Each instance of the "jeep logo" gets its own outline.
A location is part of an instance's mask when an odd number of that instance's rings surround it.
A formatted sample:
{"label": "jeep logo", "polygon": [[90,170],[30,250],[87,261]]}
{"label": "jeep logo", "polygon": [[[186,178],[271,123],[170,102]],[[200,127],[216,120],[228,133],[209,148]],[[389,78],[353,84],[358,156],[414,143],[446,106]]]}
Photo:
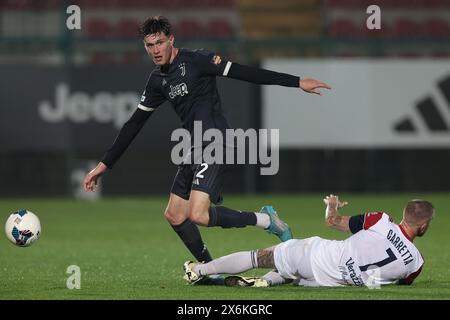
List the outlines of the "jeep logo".
{"label": "jeep logo", "polygon": [[84,92],[76,92],[70,93],[70,89],[68,85],[64,83],[60,83],[55,88],[55,98],[54,105],[46,99],[38,104],[38,114],[44,121],[52,123],[62,122],[68,120],[77,123],[85,123],[89,121],[95,121],[101,123],[112,123],[116,128],[120,128],[136,109],[139,98],[137,94],[133,92],[121,92],[114,94],[109,92],[101,91],[91,96]]}

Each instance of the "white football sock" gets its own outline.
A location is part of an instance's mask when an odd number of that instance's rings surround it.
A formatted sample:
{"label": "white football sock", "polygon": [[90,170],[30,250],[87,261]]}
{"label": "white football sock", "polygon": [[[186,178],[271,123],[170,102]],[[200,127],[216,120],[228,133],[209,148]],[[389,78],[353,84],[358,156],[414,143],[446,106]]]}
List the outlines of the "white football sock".
{"label": "white football sock", "polygon": [[196,265],[193,269],[194,272],[200,275],[207,275],[227,273],[230,274],[237,274],[257,267],[257,256],[256,251],[244,251],[235,253],[215,259],[207,263],[202,264],[200,263]]}
{"label": "white football sock", "polygon": [[276,285],[280,285],[285,283],[289,281],[288,280],[282,277],[279,273],[274,270],[273,270],[262,276],[262,279],[266,280],[271,286]]}
{"label": "white football sock", "polygon": [[266,229],[270,226],[270,218],[268,214],[256,212],[255,213],[257,219],[256,226],[261,228]]}

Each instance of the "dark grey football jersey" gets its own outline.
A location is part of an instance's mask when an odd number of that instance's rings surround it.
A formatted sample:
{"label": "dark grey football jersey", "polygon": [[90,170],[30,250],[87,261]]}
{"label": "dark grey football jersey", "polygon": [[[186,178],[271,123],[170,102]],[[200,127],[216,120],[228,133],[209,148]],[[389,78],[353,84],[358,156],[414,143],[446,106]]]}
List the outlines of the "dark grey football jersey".
{"label": "dark grey football jersey", "polygon": [[192,50],[181,48],[172,63],[168,65],[156,67],[150,75],[144,92],[141,98],[139,108],[147,111],[151,111],[159,106],[165,101],[169,101],[182,122],[184,128],[188,130],[193,138],[193,131],[194,121],[202,121],[202,131],[212,128],[220,129],[223,133],[229,127],[222,110],[216,80],[216,76],[226,76],[232,62],[224,61],[218,63],[214,53],[206,50]]}

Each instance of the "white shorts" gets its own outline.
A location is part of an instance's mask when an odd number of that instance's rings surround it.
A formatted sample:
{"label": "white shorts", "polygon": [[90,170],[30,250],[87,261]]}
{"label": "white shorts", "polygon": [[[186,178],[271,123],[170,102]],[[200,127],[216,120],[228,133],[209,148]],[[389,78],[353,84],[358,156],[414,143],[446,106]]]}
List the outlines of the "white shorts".
{"label": "white shorts", "polygon": [[[284,278],[298,280],[303,279],[303,282],[310,283],[310,285],[315,285],[315,280],[311,265],[311,244],[320,237],[311,237],[311,238],[301,239],[292,239],[277,245],[274,250],[274,258],[275,266],[280,275]],[[300,285],[304,285],[301,282]]]}

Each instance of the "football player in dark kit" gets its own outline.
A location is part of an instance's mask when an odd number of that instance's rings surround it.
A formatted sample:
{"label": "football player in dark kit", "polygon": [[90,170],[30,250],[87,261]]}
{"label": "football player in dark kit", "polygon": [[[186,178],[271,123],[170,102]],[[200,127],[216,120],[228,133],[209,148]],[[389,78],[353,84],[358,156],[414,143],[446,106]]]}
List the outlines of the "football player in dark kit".
{"label": "football player in dark kit", "polygon": [[[321,94],[319,88],[331,89],[327,84],[311,79],[301,79],[297,76],[290,75],[238,64],[227,61],[212,52],[204,50],[192,50],[174,47],[174,38],[170,22],[164,17],[158,16],[147,19],[141,26],[141,34],[146,51],[156,65],[149,77],[140,102],[135,112],[123,126],[113,144],[96,167],[86,175],[83,183],[86,191],[93,191],[100,176],[111,169],[141,129],[154,110],[165,101],[169,101],[182,122],[184,128],[191,132],[191,141],[194,141],[194,121],[200,121],[202,125],[202,133],[211,128],[219,129],[225,136],[225,130],[229,127],[222,111],[216,83],[216,76],[228,77],[258,84],[275,85],[298,88],[310,93]],[[169,200],[165,213],[165,217],[195,258],[200,262],[208,262],[212,259],[202,239],[197,225],[210,227],[219,226],[223,228],[238,228],[248,226],[256,226],[278,236],[281,241],[290,240],[292,236],[289,226],[281,220],[271,206],[264,206],[260,212],[245,212],[211,204],[220,204],[223,173],[226,164],[212,163],[191,164],[192,161],[180,165],[172,186]],[[204,142],[200,148],[206,147]]]}

